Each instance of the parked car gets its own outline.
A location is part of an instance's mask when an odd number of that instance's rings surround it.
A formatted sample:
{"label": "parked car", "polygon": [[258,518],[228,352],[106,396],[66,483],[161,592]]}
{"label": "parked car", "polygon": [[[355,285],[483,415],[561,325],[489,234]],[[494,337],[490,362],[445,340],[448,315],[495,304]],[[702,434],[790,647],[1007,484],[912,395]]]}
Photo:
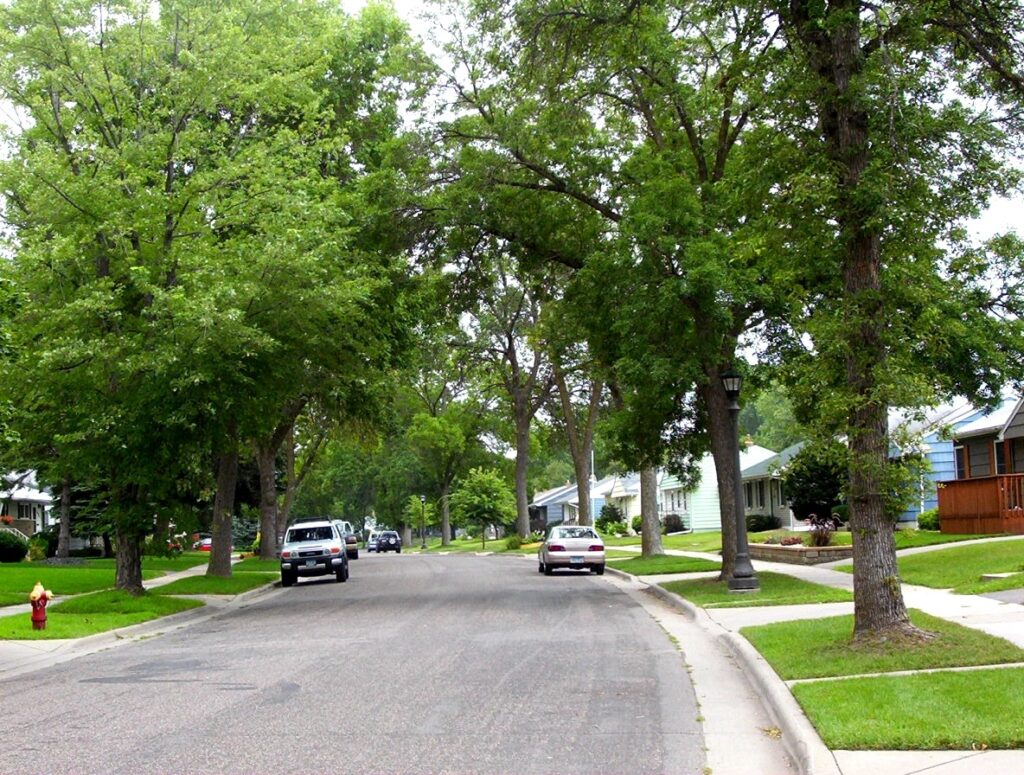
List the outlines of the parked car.
{"label": "parked car", "polygon": [[349,560],[358,559],[358,538],[352,526],[348,521],[342,520],[333,520],[334,524],[339,530],[344,538],[346,546],[346,553]]}
{"label": "parked car", "polygon": [[546,539],[538,550],[538,571],[550,575],[557,569],[579,569],[588,570],[602,576],[605,569],[605,549],[603,541],[594,528],[586,526],[562,525],[551,528]]}
{"label": "parked car", "polygon": [[299,576],[316,576],[334,573],[338,582],[344,582],[348,580],[349,570],[345,540],[335,524],[328,520],[296,522],[287,529],[280,556],[281,580],[284,587],[292,586]]}
{"label": "parked car", "polygon": [[366,547],[368,552],[372,552],[376,551],[379,537],[379,532],[375,531],[371,531],[368,538],[366,543]]}
{"label": "parked car", "polygon": [[212,537],[202,537],[198,540],[194,542],[192,548],[196,550],[208,552],[212,550]]}
{"label": "parked car", "polygon": [[392,551],[397,553],[401,553],[402,540],[396,531],[382,531],[378,537],[376,548],[377,553]]}

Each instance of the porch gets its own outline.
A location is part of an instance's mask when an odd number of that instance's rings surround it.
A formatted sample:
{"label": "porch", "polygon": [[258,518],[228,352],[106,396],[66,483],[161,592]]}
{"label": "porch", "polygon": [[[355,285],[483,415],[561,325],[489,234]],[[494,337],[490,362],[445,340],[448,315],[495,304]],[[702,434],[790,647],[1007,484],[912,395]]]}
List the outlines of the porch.
{"label": "porch", "polygon": [[1024,534],[1024,474],[1017,473],[938,482],[938,507],[942,532],[957,534]]}

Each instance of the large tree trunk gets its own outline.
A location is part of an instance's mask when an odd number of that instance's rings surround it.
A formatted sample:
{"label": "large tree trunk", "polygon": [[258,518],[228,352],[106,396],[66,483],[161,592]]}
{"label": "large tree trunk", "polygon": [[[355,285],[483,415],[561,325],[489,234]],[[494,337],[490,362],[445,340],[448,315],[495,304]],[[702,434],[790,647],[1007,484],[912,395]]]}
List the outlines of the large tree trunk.
{"label": "large tree trunk", "polygon": [[142,581],[142,549],[143,537],[131,517],[121,516],[115,519],[116,564],[116,573],[115,588],[138,596],[144,592]]}
{"label": "large tree trunk", "polygon": [[531,416],[527,408],[516,404],[515,427],[516,452],[515,469],[515,488],[517,511],[516,531],[522,539],[526,539],[530,532],[529,510],[528,506],[529,502],[527,478],[529,459],[530,425]]}
{"label": "large tree trunk", "polygon": [[276,470],[275,466],[276,450],[257,444],[255,451],[255,456],[259,472],[260,490],[260,546],[259,551],[261,559],[270,560],[275,559],[277,552],[278,496],[276,485]]}
{"label": "large tree trunk", "polygon": [[828,152],[840,176],[836,214],[845,251],[842,261],[846,371],[850,402],[847,431],[850,454],[850,517],[854,556],[855,638],[878,638],[896,634],[917,634],[917,630],[910,624],[902,594],[895,553],[892,521],[885,516],[883,496],[888,447],[886,402],[879,398],[877,373],[885,368],[886,350],[882,334],[887,321],[881,311],[881,239],[877,215],[881,204],[876,196],[865,194],[863,177],[870,160],[870,122],[859,84],[865,61],[861,45],[860,0],[835,0],[827,6],[828,20],[817,17],[820,7],[802,0],[790,6],[798,34],[808,49],[812,68],[820,78],[818,96],[821,125]]}
{"label": "large tree trunk", "polygon": [[275,539],[284,532],[290,518],[291,510],[295,500],[298,484],[296,479],[295,460],[295,436],[293,427],[287,434],[284,442],[285,456],[285,491],[283,501],[277,516]]}
{"label": "large tree trunk", "polygon": [[582,428],[578,425],[567,382],[557,358],[553,358],[552,363],[569,449],[573,462],[578,494],[578,524],[583,525],[592,525],[591,488],[593,436],[595,424],[599,413],[600,401],[604,386],[602,380],[592,380],[590,387],[591,391],[587,414]]}
{"label": "large tree trunk", "polygon": [[700,386],[699,390],[708,412],[708,429],[717,482],[722,533],[722,568],[719,580],[727,580],[732,578],[735,565],[737,538],[736,509],[744,504],[735,503],[736,479],[741,473],[735,469],[736,449],[739,441],[734,432],[728,408],[728,400],[721,386],[718,370],[713,368],[708,375],[708,383]]}
{"label": "large tree trunk", "polygon": [[62,481],[60,501],[60,520],[56,558],[65,559],[69,557],[71,532],[71,481],[70,476],[65,475]]}
{"label": "large tree trunk", "polygon": [[663,554],[661,535],[661,526],[658,514],[657,501],[658,492],[657,469],[653,467],[648,467],[640,470],[641,508],[642,528],[641,532],[642,544],[642,556],[647,557]]}
{"label": "large tree trunk", "polygon": [[442,484],[440,492],[441,522],[441,526],[442,546],[449,546],[452,538],[451,532],[450,511],[448,499],[449,493],[449,485],[447,482]]}
{"label": "large tree trunk", "polygon": [[232,449],[221,453],[217,460],[217,488],[214,501],[212,523],[212,549],[207,572],[211,576],[228,577],[232,576],[231,567],[232,527],[239,454],[236,446],[232,443]]}

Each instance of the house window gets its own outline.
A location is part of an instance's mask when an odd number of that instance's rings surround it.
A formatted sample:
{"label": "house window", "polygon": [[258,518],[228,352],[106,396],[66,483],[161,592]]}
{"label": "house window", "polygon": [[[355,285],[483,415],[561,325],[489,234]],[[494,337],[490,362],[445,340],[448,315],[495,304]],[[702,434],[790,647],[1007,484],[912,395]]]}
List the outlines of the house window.
{"label": "house window", "polygon": [[29,520],[33,518],[32,504],[18,503],[18,519]]}
{"label": "house window", "polygon": [[995,452],[996,474],[1003,474],[1007,473],[1006,465],[1005,446],[1002,442],[998,440],[994,442]]}
{"label": "house window", "polygon": [[751,482],[744,483],[744,493],[745,507],[748,509],[752,507],[752,494],[753,490]]}
{"label": "house window", "polygon": [[762,479],[757,482],[757,494],[758,508],[764,508],[765,502],[765,483]]}
{"label": "house window", "polygon": [[971,477],[979,477],[991,475],[991,445],[983,442],[981,443],[968,443],[967,448],[969,469]]}
{"label": "house window", "polygon": [[966,464],[966,454],[963,446],[956,446],[954,449],[954,455],[955,475],[956,479],[964,479],[968,478],[968,474]]}

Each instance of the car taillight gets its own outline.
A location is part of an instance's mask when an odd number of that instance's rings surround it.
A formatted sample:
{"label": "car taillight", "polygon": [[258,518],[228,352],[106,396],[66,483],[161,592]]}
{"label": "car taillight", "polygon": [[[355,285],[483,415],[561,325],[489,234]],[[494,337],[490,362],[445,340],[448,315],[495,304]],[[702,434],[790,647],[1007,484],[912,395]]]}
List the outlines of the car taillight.
{"label": "car taillight", "polygon": [[290,551],[282,551],[281,556],[283,558],[289,558],[290,556]]}
{"label": "car taillight", "polygon": [[561,545],[555,544],[549,544],[548,551],[555,552],[562,552],[566,551],[565,547]]}
{"label": "car taillight", "polygon": [[604,550],[604,546],[595,544],[588,547],[588,552],[598,552]]}
{"label": "car taillight", "polygon": [[338,554],[341,552],[341,548],[336,546],[332,546],[329,551],[333,554]]}

